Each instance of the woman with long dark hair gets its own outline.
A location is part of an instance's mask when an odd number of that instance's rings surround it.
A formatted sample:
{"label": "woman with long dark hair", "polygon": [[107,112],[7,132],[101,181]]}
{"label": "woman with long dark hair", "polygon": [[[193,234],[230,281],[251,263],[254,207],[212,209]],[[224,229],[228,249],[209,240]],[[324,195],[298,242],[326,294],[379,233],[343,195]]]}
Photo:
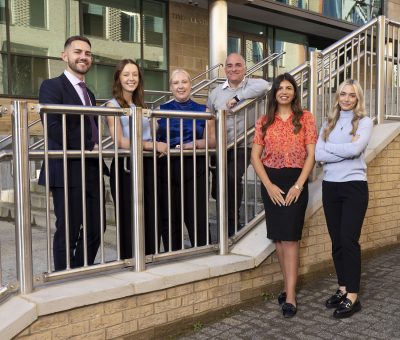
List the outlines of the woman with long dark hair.
{"label": "woman with long dark hair", "polygon": [[[144,98],[144,90],[142,73],[137,63],[131,59],[123,59],[116,66],[112,88],[113,99],[109,100],[106,104],[107,107],[127,108],[134,107],[145,107]],[[131,181],[130,174],[124,170],[124,158],[120,156],[118,169],[119,179],[119,204],[117,208],[116,203],[116,174],[115,159],[113,159],[110,170],[110,183],[115,209],[119,211],[120,223],[120,259],[132,258],[133,254],[132,241],[132,227],[131,223],[132,205]],[[143,178],[145,234],[145,254],[154,254],[155,250],[155,239],[158,229],[155,224],[154,209],[154,198],[153,163],[151,157],[144,157],[144,178]],[[109,116],[107,120],[111,136],[119,148],[130,149],[129,124],[129,117],[127,116],[116,118]],[[143,117],[142,122],[142,126],[143,146],[144,150],[153,150],[153,138],[150,125],[148,118]],[[161,142],[156,142],[157,152],[165,154],[167,150],[166,144]],[[127,163],[129,166],[129,157]]]}
{"label": "woman with long dark hair", "polygon": [[358,294],[360,286],[361,264],[361,251],[358,243],[364,218],[368,204],[368,188],[364,155],[368,143],[372,133],[373,121],[366,115],[363,91],[359,83],[355,80],[349,79],[340,84],[335,96],[335,102],[331,114],[326,123],[322,126],[316,148],[316,160],[323,163],[324,175],[322,190],[323,207],[332,244],[332,255],[338,279],[338,290],[325,302],[326,308],[335,308],[333,315],[336,319],[348,317],[361,310]]}
{"label": "woman with long dark hair", "polygon": [[314,165],[314,158],[315,144],[317,139],[315,122],[312,114],[301,107],[300,96],[295,79],[290,74],[286,73],[276,77],[268,94],[267,113],[257,121],[251,156],[251,162],[261,182],[261,192],[264,204],[267,229],[267,237],[275,242],[277,255],[283,276],[284,290],[279,295],[278,300],[284,317],[293,317],[297,311],[296,288],[298,272],[299,254],[299,242],[301,238],[308,198],[308,188],[307,179]]}

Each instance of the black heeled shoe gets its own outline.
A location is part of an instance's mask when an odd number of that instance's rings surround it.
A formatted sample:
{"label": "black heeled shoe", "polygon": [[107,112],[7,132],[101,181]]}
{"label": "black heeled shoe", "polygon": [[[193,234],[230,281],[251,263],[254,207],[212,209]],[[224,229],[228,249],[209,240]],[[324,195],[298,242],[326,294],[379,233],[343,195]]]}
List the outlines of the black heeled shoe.
{"label": "black heeled shoe", "polygon": [[281,305],[286,302],[287,295],[286,292],[282,291],[284,292],[282,292],[279,294],[277,300],[278,298],[278,302],[280,306]]}
{"label": "black heeled shoe", "polygon": [[326,300],[325,306],[328,308],[338,308],[341,303],[342,302],[346,299],[347,295],[347,293],[345,293],[339,289],[338,289],[335,294],[333,294],[330,298]]}
{"label": "black heeled shoe", "polygon": [[333,315],[334,318],[346,318],[350,317],[355,313],[361,310],[361,305],[358,299],[353,303],[352,303],[350,299],[346,298],[337,308],[334,312]]}
{"label": "black heeled shoe", "polygon": [[285,301],[282,306],[282,312],[284,317],[286,318],[290,318],[296,315],[297,311],[297,307],[290,303],[286,303]]}

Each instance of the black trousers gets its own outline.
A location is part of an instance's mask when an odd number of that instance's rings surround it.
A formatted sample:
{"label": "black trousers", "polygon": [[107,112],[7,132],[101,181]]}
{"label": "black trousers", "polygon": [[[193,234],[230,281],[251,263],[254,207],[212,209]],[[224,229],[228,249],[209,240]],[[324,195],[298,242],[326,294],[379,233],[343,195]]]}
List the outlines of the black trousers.
{"label": "black trousers", "polygon": [[[86,168],[86,217],[87,239],[87,257],[89,265],[93,264],[100,244],[101,232],[105,230],[105,205],[100,206],[99,168],[92,161]],[[71,268],[79,267],[84,265],[83,228],[82,187],[68,187],[69,237],[70,264]],[[65,214],[64,187],[50,187],[53,198],[54,210],[56,218],[56,229],[53,241],[53,248],[54,266],[56,271],[66,269],[66,240],[65,233],[66,227]],[[100,226],[100,215],[103,211],[104,217],[104,225]]]}
{"label": "black trousers", "polygon": [[337,275],[339,286],[346,286],[346,290],[351,293],[358,293],[360,287],[361,265],[361,251],[359,241],[362,226],[368,204],[368,185],[366,181],[332,182],[323,181],[322,188],[322,192],[323,206],[327,223],[328,229],[332,243],[332,255]]}
{"label": "black trousers", "polygon": [[[182,199],[184,203],[184,221],[187,228],[192,246],[196,246],[195,237],[195,211],[197,215],[197,246],[202,246],[207,244],[207,227],[206,223],[207,219],[205,207],[207,203],[206,190],[206,165],[204,156],[197,156],[195,174],[193,171],[193,156],[185,156],[183,161],[184,169],[184,186],[183,197],[181,197],[180,161],[180,157],[171,157],[171,250],[177,250],[182,249],[181,206]],[[167,156],[159,160],[159,193],[160,211],[160,228],[165,250],[169,251],[169,229],[168,189]],[[197,185],[195,193],[194,191],[194,176],[196,176]],[[196,196],[196,202],[193,200]]]}
{"label": "black trousers", "polygon": [[[127,259],[133,257],[133,230],[131,220],[133,210],[131,190],[131,175],[124,170],[124,157],[119,158],[118,172],[119,174],[119,208],[120,228],[119,232],[120,248],[120,259]],[[155,254],[155,238],[157,233],[155,227],[155,214],[154,194],[153,157],[143,157],[143,163],[144,177],[143,175],[144,209],[145,239],[145,255]],[[117,212],[116,201],[115,159],[113,159],[110,170],[110,187],[115,209]],[[128,169],[130,160],[127,157]]]}
{"label": "black trousers", "polygon": [[[227,151],[227,173],[228,177],[227,181],[228,203],[228,233],[230,237],[235,234],[235,215],[237,218],[237,223],[240,224],[240,212],[243,196],[243,176],[250,162],[251,150],[249,147],[247,150],[247,159],[245,159],[245,148],[241,148],[237,147],[237,153],[236,176],[235,175],[235,169],[234,148]],[[217,183],[216,172],[214,169],[212,180],[212,190],[211,194],[213,198],[217,199]],[[237,204],[235,208],[235,181],[237,186]],[[216,163],[215,158],[212,162]]]}

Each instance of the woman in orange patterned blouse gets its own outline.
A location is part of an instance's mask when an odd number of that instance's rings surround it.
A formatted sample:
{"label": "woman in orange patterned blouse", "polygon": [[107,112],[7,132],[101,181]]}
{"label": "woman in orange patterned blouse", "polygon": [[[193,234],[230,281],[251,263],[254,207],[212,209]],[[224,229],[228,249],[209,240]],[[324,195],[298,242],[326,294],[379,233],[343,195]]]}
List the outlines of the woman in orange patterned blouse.
{"label": "woman in orange patterned blouse", "polygon": [[317,136],[314,118],[311,113],[302,109],[300,101],[300,96],[295,79],[290,74],[286,73],[276,77],[268,94],[267,113],[257,121],[251,156],[251,162],[261,182],[261,192],[265,209],[267,229],[267,237],[275,242],[276,250],[284,281],[284,290],[278,295],[278,302],[282,307],[283,317],[293,317],[297,312],[296,287],[298,273],[299,247],[308,199],[308,192],[307,179],[314,165],[314,155]]}

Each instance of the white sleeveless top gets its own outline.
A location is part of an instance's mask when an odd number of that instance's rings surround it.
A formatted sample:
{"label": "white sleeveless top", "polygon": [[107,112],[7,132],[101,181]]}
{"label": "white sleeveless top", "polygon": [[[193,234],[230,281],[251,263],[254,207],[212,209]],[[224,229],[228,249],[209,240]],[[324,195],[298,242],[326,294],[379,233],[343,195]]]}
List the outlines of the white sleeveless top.
{"label": "white sleeveless top", "polygon": [[[142,117],[142,137],[143,141],[152,141],[151,128],[149,120],[147,117]],[[127,116],[120,116],[120,121],[123,132],[124,137],[129,138],[129,117]],[[105,105],[110,102],[111,103],[116,107],[120,107],[119,103],[118,102],[114,97],[107,102],[106,101]],[[131,107],[133,108],[136,106],[133,104],[131,104]]]}

